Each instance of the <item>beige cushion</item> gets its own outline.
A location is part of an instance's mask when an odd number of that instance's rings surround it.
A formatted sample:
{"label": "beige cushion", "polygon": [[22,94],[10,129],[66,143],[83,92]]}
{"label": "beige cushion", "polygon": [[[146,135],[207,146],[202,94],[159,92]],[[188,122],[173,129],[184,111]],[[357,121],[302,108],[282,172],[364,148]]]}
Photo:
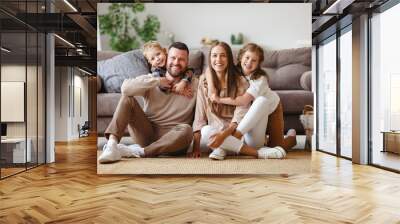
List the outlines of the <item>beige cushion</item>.
{"label": "beige cushion", "polygon": [[301,87],[305,90],[311,91],[312,89],[312,73],[311,71],[307,71],[303,73],[300,79],[300,83]]}
{"label": "beige cushion", "polygon": [[120,52],[112,51],[98,51],[97,54],[97,61],[100,61],[108,59],[120,54],[121,54]]}

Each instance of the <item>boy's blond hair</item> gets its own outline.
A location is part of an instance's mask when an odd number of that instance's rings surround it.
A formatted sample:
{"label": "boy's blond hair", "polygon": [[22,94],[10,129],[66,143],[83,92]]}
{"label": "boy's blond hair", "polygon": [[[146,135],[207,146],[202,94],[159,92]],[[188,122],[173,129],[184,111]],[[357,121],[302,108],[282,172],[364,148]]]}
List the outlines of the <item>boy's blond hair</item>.
{"label": "boy's blond hair", "polygon": [[148,55],[149,51],[152,49],[159,49],[165,53],[166,55],[167,53],[166,49],[161,46],[159,42],[155,41],[149,41],[147,42],[143,45],[143,54],[147,60],[148,58],[149,60]]}

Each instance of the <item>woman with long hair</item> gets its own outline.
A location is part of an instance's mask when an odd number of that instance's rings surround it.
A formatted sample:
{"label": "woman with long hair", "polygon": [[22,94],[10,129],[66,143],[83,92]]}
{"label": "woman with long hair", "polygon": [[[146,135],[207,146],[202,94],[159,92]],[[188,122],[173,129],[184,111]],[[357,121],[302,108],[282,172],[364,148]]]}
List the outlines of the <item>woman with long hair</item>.
{"label": "woman with long hair", "polygon": [[253,147],[243,143],[241,140],[233,136],[238,133],[236,129],[242,120],[249,108],[249,104],[233,105],[212,102],[213,98],[208,96],[209,88],[213,88],[215,92],[216,97],[224,99],[234,99],[246,93],[246,90],[249,86],[247,81],[234,64],[232,51],[228,44],[223,42],[219,42],[212,46],[209,52],[209,66],[206,75],[200,76],[196,106],[195,117],[193,125],[194,136],[193,153],[194,158],[200,156],[200,151],[201,145],[206,145],[213,150],[209,157],[220,160],[225,158],[227,151],[253,156],[259,158],[283,158],[286,154],[284,150],[278,146],[274,148],[264,147]]}

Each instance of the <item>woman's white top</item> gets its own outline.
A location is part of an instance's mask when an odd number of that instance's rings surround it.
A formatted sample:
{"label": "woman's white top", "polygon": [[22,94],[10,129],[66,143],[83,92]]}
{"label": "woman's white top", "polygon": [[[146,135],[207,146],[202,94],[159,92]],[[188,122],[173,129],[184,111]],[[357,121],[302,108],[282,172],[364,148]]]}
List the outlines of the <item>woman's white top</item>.
{"label": "woman's white top", "polygon": [[258,79],[254,80],[250,80],[249,76],[245,76],[246,78],[249,82],[249,88],[245,91],[249,94],[252,95],[255,99],[258,97],[262,96],[266,98],[271,106],[273,110],[271,111],[274,111],[278,105],[280,101],[280,99],[277,93],[276,92],[271,90],[268,84],[268,78],[264,76],[260,76]]}

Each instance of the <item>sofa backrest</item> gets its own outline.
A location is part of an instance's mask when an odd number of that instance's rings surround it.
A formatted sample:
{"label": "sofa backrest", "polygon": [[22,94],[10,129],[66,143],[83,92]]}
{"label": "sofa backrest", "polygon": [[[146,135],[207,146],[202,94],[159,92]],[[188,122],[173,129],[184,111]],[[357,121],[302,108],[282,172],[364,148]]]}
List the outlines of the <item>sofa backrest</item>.
{"label": "sofa backrest", "polygon": [[[267,72],[271,89],[276,90],[311,90],[311,78],[303,76],[303,73],[309,73],[311,70],[311,48],[297,48],[295,49],[273,50],[264,50],[264,61],[262,64],[262,68]],[[209,47],[204,47],[199,49],[191,49],[189,57],[189,67],[194,68],[195,74],[200,75],[208,65],[208,61]],[[97,53],[97,60],[99,61],[108,59],[121,53],[118,52],[106,51],[101,51]],[[233,51],[234,58],[236,64],[236,59],[239,49],[234,48]]]}
{"label": "sofa backrest", "polygon": [[[264,60],[261,66],[268,74],[269,84],[272,90],[305,90],[301,83],[301,78],[304,73],[311,70],[311,48],[294,48],[296,49],[272,50],[264,50]],[[204,55],[204,61],[203,70],[207,67],[208,61],[209,47],[205,47],[200,49]],[[234,58],[235,63],[237,63],[237,57],[239,49],[233,48],[232,51]],[[308,85],[311,86],[311,83]]]}
{"label": "sofa backrest", "polygon": [[299,48],[295,49],[289,49],[270,51],[264,51],[264,61],[261,66],[266,70],[269,77],[269,83],[271,88],[275,90],[303,90],[303,88],[300,81],[303,74],[304,73],[311,70],[311,48]]}
{"label": "sofa backrest", "polygon": [[[98,88],[98,92],[120,92],[120,87],[124,79],[128,78],[132,78],[143,74],[147,74],[149,71],[148,65],[141,51],[139,50],[135,50],[123,53],[112,51],[101,51],[97,52],[97,60],[98,82],[100,86]],[[203,55],[201,51],[195,49],[191,49],[189,57],[189,67],[194,69],[195,74],[199,75],[202,73],[203,59]],[[114,58],[118,55],[118,59]]]}

